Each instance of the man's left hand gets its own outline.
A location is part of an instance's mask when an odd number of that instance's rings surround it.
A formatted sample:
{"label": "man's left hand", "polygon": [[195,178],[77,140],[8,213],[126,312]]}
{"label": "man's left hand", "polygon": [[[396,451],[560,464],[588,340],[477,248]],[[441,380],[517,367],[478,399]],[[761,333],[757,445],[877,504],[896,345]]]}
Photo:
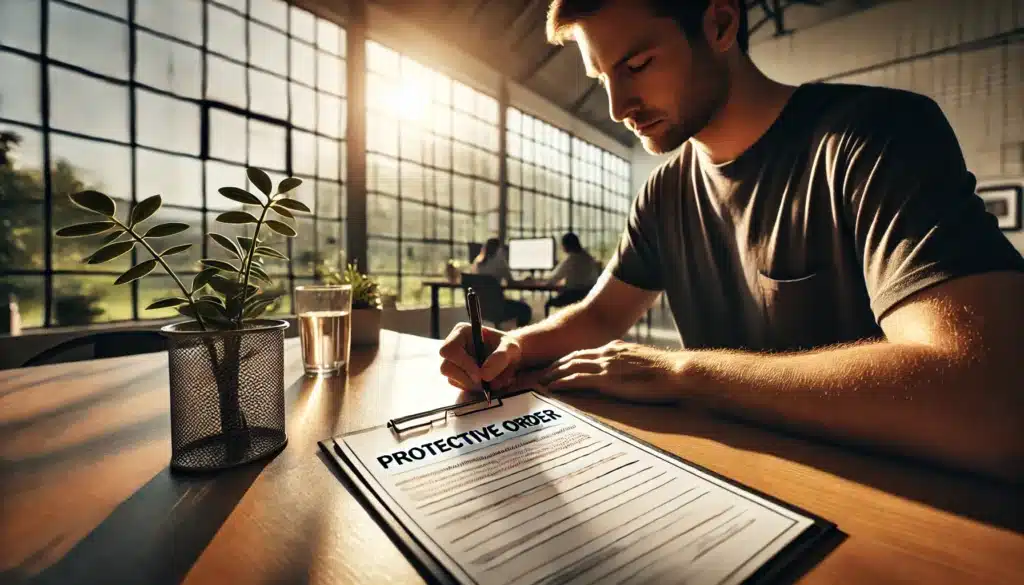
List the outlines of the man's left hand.
{"label": "man's left hand", "polygon": [[596,390],[607,395],[627,400],[649,403],[675,403],[682,397],[681,364],[684,357],[680,352],[670,352],[638,344],[617,340],[598,348],[573,352],[555,362],[545,370],[541,378],[541,383],[551,390],[570,390],[577,389]]}

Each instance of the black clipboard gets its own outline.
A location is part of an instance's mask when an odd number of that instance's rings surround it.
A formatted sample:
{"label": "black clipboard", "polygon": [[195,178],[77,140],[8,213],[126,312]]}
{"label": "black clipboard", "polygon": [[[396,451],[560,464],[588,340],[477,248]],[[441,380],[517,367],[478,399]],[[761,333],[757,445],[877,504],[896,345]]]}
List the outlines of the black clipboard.
{"label": "black clipboard", "polygon": [[[736,488],[811,519],[813,523],[796,538],[762,565],[743,581],[743,585],[769,585],[794,571],[800,562],[831,538],[838,535],[837,525],[810,512],[729,478],[612,427],[565,403],[528,389],[493,397],[489,403],[486,399],[457,404],[393,419],[388,423],[337,436],[367,432],[387,427],[397,435],[445,420],[450,416],[466,416],[503,406],[502,400],[529,392],[533,392],[535,398],[567,410],[601,430],[624,441],[685,464]],[[444,585],[458,585],[466,582],[458,579],[425,547],[374,489],[358,468],[335,443],[335,436],[317,442],[328,460],[332,461],[342,480],[370,512],[428,583]],[[402,425],[418,420],[427,421],[423,424]]]}

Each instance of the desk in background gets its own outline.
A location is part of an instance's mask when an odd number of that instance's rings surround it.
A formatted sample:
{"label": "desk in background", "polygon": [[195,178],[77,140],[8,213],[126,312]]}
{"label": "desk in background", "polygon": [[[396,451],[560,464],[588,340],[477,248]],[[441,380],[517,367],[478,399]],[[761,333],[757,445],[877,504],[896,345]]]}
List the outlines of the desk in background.
{"label": "desk in background", "polygon": [[[439,292],[440,288],[455,289],[462,289],[461,283],[440,279],[423,280],[423,286],[430,287],[431,306],[430,311],[430,337],[434,339],[440,339],[440,309]],[[534,283],[518,281],[501,286],[504,291],[539,292],[561,292],[565,287],[540,283]]]}
{"label": "desk in background", "polygon": [[[384,331],[379,349],[353,349],[348,380],[303,378],[298,339],[286,340],[285,369],[288,445],[276,458],[208,476],[191,477],[168,474],[170,450],[167,357],[165,353],[0,371],[0,583],[40,583],[253,584],[423,584],[424,580],[320,455],[316,441],[338,434],[381,424],[392,417],[453,403],[460,395],[439,373],[438,341]],[[1019,489],[799,439],[682,409],[631,405],[568,393],[558,398],[660,448],[836,522],[847,538],[799,579],[800,584],[848,583],[1019,584],[1024,573],[1024,526]]]}

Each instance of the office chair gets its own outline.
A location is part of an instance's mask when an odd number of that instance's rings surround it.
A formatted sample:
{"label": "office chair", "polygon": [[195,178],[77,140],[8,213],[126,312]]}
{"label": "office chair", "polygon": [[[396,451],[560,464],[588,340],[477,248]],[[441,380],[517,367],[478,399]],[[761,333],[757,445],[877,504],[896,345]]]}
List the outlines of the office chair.
{"label": "office chair", "polygon": [[[27,360],[21,367],[30,367],[51,364],[125,356],[146,353],[167,351],[167,339],[158,332],[150,330],[136,330],[134,331],[118,331],[94,333],[71,339],[43,351]],[[73,351],[92,346],[91,355],[89,352]]]}
{"label": "office chair", "polygon": [[494,276],[468,273],[463,273],[460,278],[463,289],[473,288],[479,299],[481,311],[481,319],[492,324],[495,328],[500,329],[503,322],[515,319],[505,313],[505,299],[503,290],[499,281]]}

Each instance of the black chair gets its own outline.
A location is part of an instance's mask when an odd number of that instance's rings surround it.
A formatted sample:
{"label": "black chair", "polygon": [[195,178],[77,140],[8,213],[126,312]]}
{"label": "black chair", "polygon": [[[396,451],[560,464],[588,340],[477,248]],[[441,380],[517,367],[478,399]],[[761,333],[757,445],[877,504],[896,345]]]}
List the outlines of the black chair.
{"label": "black chair", "polygon": [[508,315],[505,309],[505,299],[503,290],[499,281],[494,276],[468,273],[462,273],[461,278],[461,284],[464,289],[472,288],[477,294],[480,303],[481,313],[481,320],[490,323],[497,329],[501,329],[501,324],[515,318]]}
{"label": "black chair", "polygon": [[136,330],[132,331],[122,331],[102,332],[90,334],[68,340],[41,352],[25,362],[21,367],[30,367],[43,365],[132,355],[166,351],[168,347],[166,338],[157,331],[147,330]]}

